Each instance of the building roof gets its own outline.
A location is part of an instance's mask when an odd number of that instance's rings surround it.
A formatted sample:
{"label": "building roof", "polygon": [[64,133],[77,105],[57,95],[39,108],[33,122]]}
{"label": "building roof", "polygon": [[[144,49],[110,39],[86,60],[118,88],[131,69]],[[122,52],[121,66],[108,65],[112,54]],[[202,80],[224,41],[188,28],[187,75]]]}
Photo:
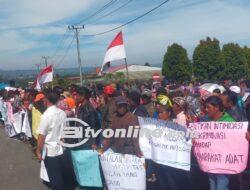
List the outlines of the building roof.
{"label": "building roof", "polygon": [[[128,65],[128,71],[131,72],[136,72],[151,71],[161,71],[161,68],[159,67],[144,66],[142,65]],[[124,64],[122,65],[109,67],[108,69],[104,71],[104,73],[108,73],[121,72],[126,72],[126,65]]]}

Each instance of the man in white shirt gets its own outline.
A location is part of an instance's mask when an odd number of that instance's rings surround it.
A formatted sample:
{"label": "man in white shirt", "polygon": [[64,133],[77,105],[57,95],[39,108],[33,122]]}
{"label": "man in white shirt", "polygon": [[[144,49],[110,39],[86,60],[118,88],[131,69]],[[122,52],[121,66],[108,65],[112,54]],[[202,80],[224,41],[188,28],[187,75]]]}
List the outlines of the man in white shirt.
{"label": "man in white shirt", "polygon": [[63,182],[62,171],[60,163],[63,152],[63,147],[57,142],[60,140],[64,122],[66,118],[66,114],[60,109],[56,107],[56,105],[59,99],[58,95],[54,93],[48,93],[45,98],[44,102],[47,107],[47,109],[41,117],[40,124],[38,128],[38,143],[36,153],[39,160],[44,160],[45,165],[51,185],[53,190],[63,190]]}

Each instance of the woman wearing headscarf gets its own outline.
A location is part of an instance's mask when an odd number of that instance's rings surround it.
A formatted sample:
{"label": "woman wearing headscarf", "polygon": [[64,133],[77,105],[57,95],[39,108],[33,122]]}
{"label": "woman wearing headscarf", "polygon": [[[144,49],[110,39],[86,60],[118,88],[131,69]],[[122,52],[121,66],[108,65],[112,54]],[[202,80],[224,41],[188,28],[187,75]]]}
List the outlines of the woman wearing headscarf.
{"label": "woman wearing headscarf", "polygon": [[184,97],[176,97],[174,98],[173,99],[173,110],[175,114],[176,118],[173,121],[176,123],[185,127],[187,127],[187,118],[185,113],[187,105]]}

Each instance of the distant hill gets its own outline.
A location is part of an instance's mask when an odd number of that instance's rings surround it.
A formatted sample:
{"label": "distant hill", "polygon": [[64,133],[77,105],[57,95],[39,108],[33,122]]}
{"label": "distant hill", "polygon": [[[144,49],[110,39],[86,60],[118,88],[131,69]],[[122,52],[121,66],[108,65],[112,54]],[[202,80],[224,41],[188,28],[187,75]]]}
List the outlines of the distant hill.
{"label": "distant hill", "polygon": [[[38,73],[38,71],[36,70],[0,70],[0,78],[4,79],[4,81],[19,79],[24,78],[35,78]],[[62,68],[58,69],[55,69],[55,74],[59,74],[61,76],[78,76],[79,74],[79,68]],[[84,67],[83,69],[83,73],[90,73],[95,72],[95,67]],[[155,65],[150,65],[156,67],[160,67],[163,65],[159,64],[153,64]]]}
{"label": "distant hill", "polygon": [[[38,73],[38,71],[36,70],[0,70],[0,76],[5,80],[13,80],[19,78],[34,78]],[[64,68],[60,69],[55,69],[55,74],[58,74],[62,76],[74,76],[79,74],[79,68]],[[85,73],[95,72],[95,68],[93,67],[85,67],[83,71]]]}

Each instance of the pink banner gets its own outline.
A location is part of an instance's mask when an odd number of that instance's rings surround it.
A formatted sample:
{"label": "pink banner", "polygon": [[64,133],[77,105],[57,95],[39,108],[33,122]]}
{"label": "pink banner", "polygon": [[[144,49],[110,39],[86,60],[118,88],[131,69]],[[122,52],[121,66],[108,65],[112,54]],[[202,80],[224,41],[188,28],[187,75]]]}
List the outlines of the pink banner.
{"label": "pink banner", "polygon": [[248,126],[248,122],[201,122],[197,123],[191,123],[189,126],[190,129],[195,132],[194,149],[194,153],[202,171],[210,173],[223,174],[235,174],[240,173],[244,171],[247,165],[248,155],[248,142],[245,137],[247,130]]}

